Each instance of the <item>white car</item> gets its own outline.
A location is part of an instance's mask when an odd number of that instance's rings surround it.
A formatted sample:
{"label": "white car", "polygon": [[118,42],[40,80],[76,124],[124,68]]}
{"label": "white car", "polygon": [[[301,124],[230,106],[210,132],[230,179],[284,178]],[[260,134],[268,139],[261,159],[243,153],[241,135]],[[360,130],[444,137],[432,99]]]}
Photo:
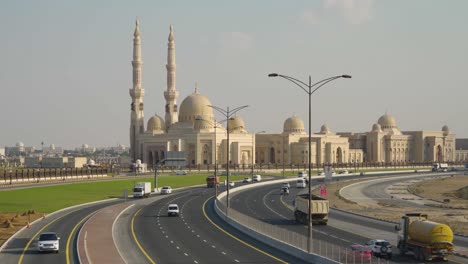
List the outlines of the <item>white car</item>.
{"label": "white car", "polygon": [[177,170],[176,173],[176,175],[187,175],[187,171],[183,170]]}
{"label": "white car", "polygon": [[249,177],[247,177],[243,179],[243,183],[251,183],[252,181],[253,180]]}
{"label": "white car", "polygon": [[235,182],[231,181],[230,180],[229,185],[230,187],[234,187],[235,186]]}
{"label": "white car", "polygon": [[282,189],[283,187],[290,188],[290,183],[289,182],[286,182],[282,183]]}
{"label": "white car", "polygon": [[58,237],[56,233],[52,232],[45,232],[40,234],[37,240],[37,248],[38,252],[51,251],[58,253],[59,251],[59,243],[60,237]]}
{"label": "white car", "polygon": [[340,169],[339,174],[349,174],[349,171],[347,170],[341,170]]}
{"label": "white car", "polygon": [[160,193],[163,194],[171,194],[172,192],[172,188],[169,186],[164,186],[163,188],[162,186]]}
{"label": "white car", "polygon": [[168,216],[178,216],[179,214],[179,208],[177,204],[169,204],[168,207]]}
{"label": "white car", "polygon": [[392,257],[392,246],[387,240],[375,239],[366,243],[366,245],[371,251],[373,256],[380,257],[385,257],[389,259],[393,258]]}
{"label": "white car", "polygon": [[260,182],[262,178],[261,175],[254,175],[253,178],[253,182]]}

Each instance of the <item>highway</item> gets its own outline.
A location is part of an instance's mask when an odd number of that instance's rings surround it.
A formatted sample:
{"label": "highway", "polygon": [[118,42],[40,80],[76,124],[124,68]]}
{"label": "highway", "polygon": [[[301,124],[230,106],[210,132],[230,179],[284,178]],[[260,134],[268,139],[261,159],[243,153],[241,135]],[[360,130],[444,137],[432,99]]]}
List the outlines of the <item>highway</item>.
{"label": "highway", "polygon": [[[85,221],[89,217],[96,211],[107,206],[121,202],[121,200],[114,199],[109,201],[76,207],[68,209],[56,214],[48,216],[43,220],[36,224],[32,225],[30,229],[26,229],[18,234],[16,238],[10,243],[6,247],[0,254],[0,263],[36,264],[41,263],[47,264],[54,263],[78,263],[76,251],[76,238],[80,227]],[[40,253],[36,251],[36,243],[35,239],[41,232],[57,232],[60,239],[60,250],[58,254],[54,253]]]}
{"label": "highway", "polygon": [[[307,235],[307,226],[296,223],[294,217],[292,209],[292,202],[295,196],[298,191],[306,191],[306,189],[291,188],[291,194],[287,196],[280,195],[280,184],[267,186],[251,189],[236,193],[232,198],[232,208],[240,212],[270,224],[277,225],[296,233]],[[383,222],[341,212],[336,210],[331,210],[329,223],[327,226],[315,225],[313,227],[314,248],[318,245],[318,240],[330,242],[338,246],[349,248],[350,244],[363,244],[371,239],[380,238],[384,238],[390,241],[394,245],[396,241],[396,234],[394,228],[395,224]],[[394,246],[394,256],[392,262],[403,263],[417,263],[409,256],[402,257],[397,254],[397,250]],[[466,259],[451,256],[451,260],[447,263],[466,263]],[[375,191],[367,190],[372,193]]]}
{"label": "highway", "polygon": [[[133,216],[127,218],[127,224],[130,219],[135,220],[133,224],[135,241],[140,245],[140,250],[146,257],[146,262],[151,263],[284,263],[303,263],[298,259],[283,253],[243,234],[225,224],[213,211],[213,200],[214,192],[213,188],[200,187],[176,192],[145,206],[133,209]],[[175,202],[180,208],[180,217],[167,217],[167,205]],[[130,263],[134,261],[141,261],[141,257],[120,250],[124,258]],[[119,239],[118,245],[124,242]]]}

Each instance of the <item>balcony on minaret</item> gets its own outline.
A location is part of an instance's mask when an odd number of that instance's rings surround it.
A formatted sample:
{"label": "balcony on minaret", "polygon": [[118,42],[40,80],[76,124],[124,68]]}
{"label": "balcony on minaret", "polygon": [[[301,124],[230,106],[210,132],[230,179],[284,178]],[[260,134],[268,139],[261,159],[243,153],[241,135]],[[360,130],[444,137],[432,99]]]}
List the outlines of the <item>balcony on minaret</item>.
{"label": "balcony on minaret", "polygon": [[130,96],[133,98],[140,98],[144,97],[145,93],[144,89],[142,88],[135,87],[137,88],[135,89],[129,89]]}
{"label": "balcony on minaret", "polygon": [[167,101],[173,101],[177,99],[179,95],[179,92],[177,91],[169,90],[171,91],[166,91],[164,92],[164,96]]}

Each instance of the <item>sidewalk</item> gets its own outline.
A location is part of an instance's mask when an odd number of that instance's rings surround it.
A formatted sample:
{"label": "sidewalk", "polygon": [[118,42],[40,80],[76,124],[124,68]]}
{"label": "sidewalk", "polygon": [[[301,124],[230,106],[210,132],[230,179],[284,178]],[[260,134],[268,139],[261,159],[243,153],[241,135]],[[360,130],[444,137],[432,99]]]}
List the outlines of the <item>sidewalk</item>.
{"label": "sidewalk", "polygon": [[124,264],[125,262],[122,258],[114,242],[112,229],[114,221],[122,211],[131,205],[128,203],[123,203],[111,206],[102,209],[90,218],[83,226],[79,234],[77,244],[80,263],[86,264],[97,263],[111,263],[115,264],[120,263]]}

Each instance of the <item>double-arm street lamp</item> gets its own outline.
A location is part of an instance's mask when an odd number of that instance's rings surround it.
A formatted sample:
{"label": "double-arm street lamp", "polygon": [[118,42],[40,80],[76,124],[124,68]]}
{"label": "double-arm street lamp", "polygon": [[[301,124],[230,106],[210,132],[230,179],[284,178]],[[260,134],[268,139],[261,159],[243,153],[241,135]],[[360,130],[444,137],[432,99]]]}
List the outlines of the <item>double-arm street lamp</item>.
{"label": "double-arm street lamp", "polygon": [[241,106],[230,110],[229,105],[226,110],[223,109],[219,107],[211,105],[207,105],[210,107],[214,109],[223,115],[227,121],[227,139],[226,158],[227,156],[226,165],[227,178],[226,193],[226,215],[228,215],[230,204],[229,199],[229,195],[230,185],[229,187],[230,179],[229,165],[230,157],[229,158],[230,151],[230,147],[229,136],[230,132],[229,121],[233,116],[234,114],[243,109],[249,106],[247,105]]}
{"label": "double-arm street lamp", "polygon": [[311,201],[311,147],[311,95],[324,85],[334,80],[341,78],[351,78],[351,75],[340,75],[327,78],[312,84],[311,80],[311,76],[309,74],[309,80],[308,84],[295,78],[288,76],[276,73],[270,73],[267,77],[281,77],[287,80],[292,82],[298,86],[308,94],[308,106],[309,110],[308,119],[308,124],[309,130],[308,137],[309,137],[308,144],[308,179],[309,177],[308,192],[309,199],[308,206],[308,230],[307,247],[308,253],[312,253],[312,248],[311,244],[312,240],[312,234]]}
{"label": "double-arm street lamp", "polygon": [[255,145],[254,139],[256,134],[264,133],[267,131],[261,131],[254,133],[252,135],[252,146],[251,163],[251,178],[253,183],[254,169],[254,162],[255,164],[254,157],[255,149],[256,149],[254,145]]}

